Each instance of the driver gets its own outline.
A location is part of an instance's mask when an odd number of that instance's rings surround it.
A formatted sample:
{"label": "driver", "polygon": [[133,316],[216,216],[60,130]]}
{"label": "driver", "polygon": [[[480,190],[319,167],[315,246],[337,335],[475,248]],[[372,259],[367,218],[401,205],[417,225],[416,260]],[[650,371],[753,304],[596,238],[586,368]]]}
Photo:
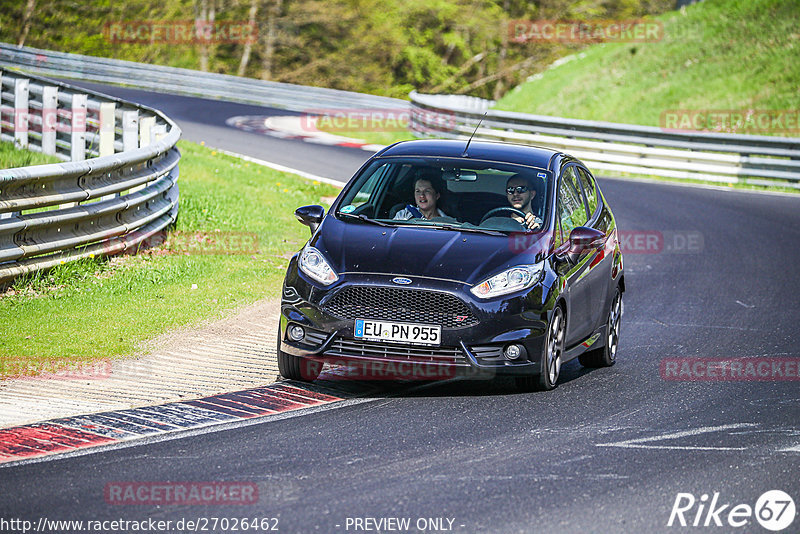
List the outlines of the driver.
{"label": "driver", "polygon": [[435,217],[449,217],[437,207],[437,203],[441,196],[440,191],[444,188],[441,179],[435,176],[430,172],[425,173],[421,173],[414,183],[414,196],[416,205],[408,205],[403,209],[397,212],[393,219],[404,220],[415,218],[431,219]]}
{"label": "driver", "polygon": [[532,202],[536,195],[536,190],[531,179],[516,173],[508,179],[506,188],[507,198],[511,206],[525,214],[524,220],[521,216],[514,214],[511,215],[512,218],[527,228],[532,230],[539,229],[543,221],[532,212]]}

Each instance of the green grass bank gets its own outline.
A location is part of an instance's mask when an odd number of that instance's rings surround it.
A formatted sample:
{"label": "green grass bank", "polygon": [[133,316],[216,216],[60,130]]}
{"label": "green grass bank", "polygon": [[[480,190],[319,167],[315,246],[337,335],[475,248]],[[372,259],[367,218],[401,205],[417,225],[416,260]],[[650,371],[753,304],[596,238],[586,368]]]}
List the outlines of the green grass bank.
{"label": "green grass bank", "polygon": [[[173,237],[163,246],[133,255],[89,259],[21,278],[0,295],[0,365],[0,376],[8,376],[21,368],[53,368],[64,362],[84,362],[133,354],[141,343],[169,330],[216,318],[264,297],[278,297],[288,258],[308,238],[308,229],[297,222],[292,214],[299,205],[316,203],[326,205],[339,191],[334,187],[252,164],[192,143],[180,141],[180,212]],[[217,247],[186,246],[200,238],[225,244]],[[208,254],[223,249],[229,254]]]}
{"label": "green grass bank", "polygon": [[[800,109],[800,4],[795,0],[705,0],[680,11],[673,11],[655,18],[663,22],[663,39],[653,42],[627,43],[606,43],[593,45],[515,88],[497,103],[496,109],[555,116],[656,126],[661,126],[662,115],[669,110],[782,110],[797,115]],[[773,126],[765,131],[745,131],[737,132],[791,136],[800,136],[796,122],[792,133]]]}

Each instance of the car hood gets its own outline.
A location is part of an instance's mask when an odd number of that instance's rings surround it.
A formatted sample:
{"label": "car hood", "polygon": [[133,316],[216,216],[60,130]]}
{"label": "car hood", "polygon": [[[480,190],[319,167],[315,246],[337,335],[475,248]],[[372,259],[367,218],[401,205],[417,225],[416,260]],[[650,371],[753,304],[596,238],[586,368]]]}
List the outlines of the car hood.
{"label": "car hood", "polygon": [[514,265],[539,261],[547,244],[547,233],[535,234],[486,235],[477,233],[409,226],[383,227],[366,223],[341,221],[331,217],[327,217],[310,243],[326,256],[337,273],[371,273],[438,278],[471,284],[475,284],[503,269]]}

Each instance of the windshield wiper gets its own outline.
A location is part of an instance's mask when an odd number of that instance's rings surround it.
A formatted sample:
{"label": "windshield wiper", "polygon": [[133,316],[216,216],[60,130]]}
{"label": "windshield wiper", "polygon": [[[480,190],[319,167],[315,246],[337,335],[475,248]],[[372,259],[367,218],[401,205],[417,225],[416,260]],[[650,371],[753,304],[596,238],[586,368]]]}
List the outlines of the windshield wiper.
{"label": "windshield wiper", "polygon": [[506,234],[500,231],[487,229],[476,227],[466,227],[458,226],[450,224],[438,224],[432,227],[446,230],[450,230],[466,232],[479,233],[487,235],[501,236],[505,236]]}
{"label": "windshield wiper", "polygon": [[370,218],[363,214],[359,214],[345,213],[340,212],[337,214],[341,217],[344,217],[353,219],[357,219],[368,223],[386,227],[391,227],[393,225],[376,220]]}

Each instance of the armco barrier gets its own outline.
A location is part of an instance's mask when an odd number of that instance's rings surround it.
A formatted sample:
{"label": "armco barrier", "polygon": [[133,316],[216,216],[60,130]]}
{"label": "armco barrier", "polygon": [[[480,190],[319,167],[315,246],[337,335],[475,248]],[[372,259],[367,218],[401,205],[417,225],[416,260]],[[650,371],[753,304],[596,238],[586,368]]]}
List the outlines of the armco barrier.
{"label": "armco barrier", "polygon": [[186,95],[281,108],[301,112],[310,109],[399,109],[408,107],[407,101],[346,91],[259,80],[229,75],[82,55],[25,47],[17,47],[0,41],[0,66],[12,67],[40,75],[118,84],[165,93]]}
{"label": "armco barrier", "polygon": [[178,164],[180,157],[176,145],[181,133],[176,124],[156,110],[49,80],[0,69],[0,139],[34,150],[53,155],[66,162],[0,170],[0,283],[20,275],[90,256],[118,253],[130,249],[176,220],[178,209]]}
{"label": "armco barrier", "polygon": [[800,188],[800,139],[767,136],[665,131],[660,128],[525,114],[488,109],[492,102],[465,96],[449,95],[428,95],[411,92],[411,127],[414,133],[456,138],[470,136],[483,117],[475,137],[557,148],[580,158],[591,168],[612,173],[626,173],[684,179],[694,179],[726,183],[739,183]]}

